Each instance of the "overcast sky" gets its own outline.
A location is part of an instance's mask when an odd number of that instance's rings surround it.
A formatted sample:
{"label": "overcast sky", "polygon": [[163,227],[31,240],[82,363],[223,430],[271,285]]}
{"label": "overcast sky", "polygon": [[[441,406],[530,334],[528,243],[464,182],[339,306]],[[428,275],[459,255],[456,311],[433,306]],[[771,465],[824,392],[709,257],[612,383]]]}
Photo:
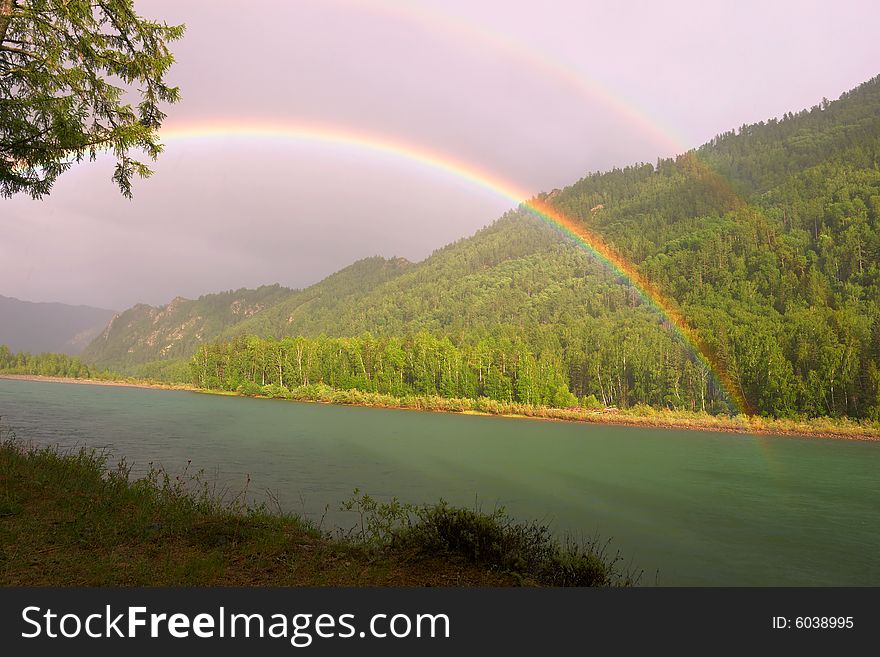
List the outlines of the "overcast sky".
{"label": "overcast sky", "polygon": [[[468,163],[534,193],[570,184],[588,172],[674,154],[733,127],[813,105],[824,96],[832,99],[880,72],[880,2],[818,2],[675,2],[467,0],[418,1],[304,0],[134,0],[140,14],[187,25],[186,37],[174,47],[177,61],[170,78],[182,88],[182,102],[168,109],[168,129],[210,122],[261,124],[318,124],[392,139]],[[297,141],[241,137],[169,141],[151,179],[136,182],[134,201],[122,199],[110,181],[112,161],[77,165],[57,182],[50,197],[37,202],[23,197],[0,201],[0,294],[35,301],[59,301],[122,309],[138,302],[165,303],[172,298],[276,282],[295,287],[308,285],[359,258],[377,254],[416,259],[493,221],[513,203],[486,188],[411,161],[352,147]]]}

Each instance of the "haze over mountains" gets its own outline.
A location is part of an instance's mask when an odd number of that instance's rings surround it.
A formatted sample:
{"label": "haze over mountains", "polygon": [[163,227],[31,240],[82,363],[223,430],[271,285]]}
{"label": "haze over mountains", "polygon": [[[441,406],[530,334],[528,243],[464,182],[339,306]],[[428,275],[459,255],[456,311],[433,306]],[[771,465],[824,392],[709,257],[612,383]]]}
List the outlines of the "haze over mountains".
{"label": "haze over mountains", "polygon": [[[720,357],[733,380],[763,412],[862,415],[880,414],[880,78],[875,78],[835,101],[725,133],[698,149],[675,158],[590,175],[547,197],[551,204],[601,234],[670,297]],[[354,336],[366,331],[379,336],[407,335],[423,330],[467,344],[491,334],[524,336],[534,352],[551,351],[565,363],[570,386],[577,395],[598,392],[597,378],[614,380],[620,400],[676,404],[687,349],[626,283],[522,208],[474,235],[443,248],[416,265],[400,259],[369,258],[356,263],[304,291],[273,286],[208,295],[194,301],[178,299],[164,307],[137,306],[122,313],[83,352],[84,361],[132,371],[146,363],[189,357],[200,343],[241,334]]]}
{"label": "haze over mountains", "polygon": [[34,303],[0,295],[0,344],[5,344],[15,351],[26,351],[34,353],[51,352],[75,355],[80,353],[104,328],[116,311],[81,305],[76,306],[59,303]]}

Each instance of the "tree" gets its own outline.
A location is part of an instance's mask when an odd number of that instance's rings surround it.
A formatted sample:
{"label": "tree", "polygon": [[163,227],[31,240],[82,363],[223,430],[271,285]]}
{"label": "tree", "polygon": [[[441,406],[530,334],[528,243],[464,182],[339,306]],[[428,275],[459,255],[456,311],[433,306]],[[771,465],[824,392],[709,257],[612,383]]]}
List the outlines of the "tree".
{"label": "tree", "polygon": [[166,84],[165,77],[174,60],[167,44],[182,37],[184,25],[173,26],[144,19],[135,13],[132,0],[0,0],[0,192],[5,198],[24,191],[36,199],[48,193],[58,176],[86,157],[93,161],[99,151],[109,151],[117,158],[113,179],[126,197],[130,197],[133,176],[148,177],[152,170],[131,153],[141,151],[154,161],[162,149],[157,132],[165,116],[159,105],[177,102],[180,89]]}

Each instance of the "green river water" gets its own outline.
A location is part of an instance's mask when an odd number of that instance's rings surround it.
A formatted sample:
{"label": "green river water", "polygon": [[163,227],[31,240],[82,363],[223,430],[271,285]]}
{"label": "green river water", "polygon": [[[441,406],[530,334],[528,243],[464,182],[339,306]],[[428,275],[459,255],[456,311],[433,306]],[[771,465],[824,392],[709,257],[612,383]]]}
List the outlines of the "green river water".
{"label": "green river water", "polygon": [[626,559],[644,571],[642,584],[686,585],[880,585],[880,443],[765,437],[690,431],[649,429],[336,406],[214,396],[188,392],[22,381],[0,380],[0,413],[21,439],[36,443],[108,448],[143,472],[151,461],[177,473],[192,459],[191,469],[205,468],[209,478],[240,491],[250,474],[250,490],[259,495],[270,489],[285,509],[307,514],[328,529],[355,525],[355,516],[337,509],[356,487],[377,497],[394,496],[413,503],[437,501],[441,497],[452,503],[489,509],[502,504],[515,518],[547,520],[556,531],[609,538]]}

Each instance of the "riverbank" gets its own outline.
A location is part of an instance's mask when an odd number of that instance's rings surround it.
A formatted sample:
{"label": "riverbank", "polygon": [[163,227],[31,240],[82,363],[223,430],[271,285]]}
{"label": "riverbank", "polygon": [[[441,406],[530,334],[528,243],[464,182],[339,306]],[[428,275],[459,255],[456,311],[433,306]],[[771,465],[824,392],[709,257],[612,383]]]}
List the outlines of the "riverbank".
{"label": "riverbank", "polygon": [[174,476],[159,470],[133,481],[125,467],[110,467],[105,457],[90,451],[67,452],[23,447],[0,429],[0,586],[490,586],[537,585],[613,586],[634,584],[637,578],[622,569],[620,556],[606,557],[604,544],[562,545],[536,524],[513,523],[505,516],[438,505],[415,508],[394,504],[382,504],[365,495],[355,495],[346,507],[360,517],[360,531],[330,535],[297,515],[277,513],[212,496],[206,483],[183,473]]}
{"label": "riverbank", "polygon": [[107,379],[79,378],[21,374],[0,374],[0,379],[72,384],[94,385],[120,387],[128,387],[148,389],[159,389],[203,392],[199,388],[186,384],[175,384],[133,379]]}
{"label": "riverbank", "polygon": [[732,416],[673,410],[660,410],[645,406],[621,409],[554,408],[503,402],[487,399],[463,399],[432,397],[401,398],[356,390],[337,390],[320,385],[282,391],[269,395],[245,395],[238,392],[204,389],[189,385],[130,379],[83,379],[30,375],[0,374],[0,379],[4,379],[175,390],[230,396],[247,396],[261,398],[382,408],[507,417],[511,418],[551,420],[642,427],[742,433],[771,436],[880,441],[880,423],[837,418],[783,419],[740,415]]}

